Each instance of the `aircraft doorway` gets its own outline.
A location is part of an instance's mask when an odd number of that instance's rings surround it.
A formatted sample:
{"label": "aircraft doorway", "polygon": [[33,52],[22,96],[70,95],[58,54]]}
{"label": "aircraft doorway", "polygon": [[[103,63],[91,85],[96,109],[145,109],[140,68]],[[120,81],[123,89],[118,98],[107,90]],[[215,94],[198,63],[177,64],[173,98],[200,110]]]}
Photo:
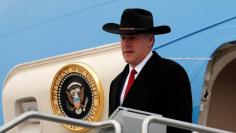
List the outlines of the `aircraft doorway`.
{"label": "aircraft doorway", "polygon": [[209,62],[207,70],[205,77],[204,90],[202,96],[201,110],[199,118],[199,124],[226,130],[236,132],[236,42],[230,43],[225,44],[216,51],[214,55],[212,60]]}

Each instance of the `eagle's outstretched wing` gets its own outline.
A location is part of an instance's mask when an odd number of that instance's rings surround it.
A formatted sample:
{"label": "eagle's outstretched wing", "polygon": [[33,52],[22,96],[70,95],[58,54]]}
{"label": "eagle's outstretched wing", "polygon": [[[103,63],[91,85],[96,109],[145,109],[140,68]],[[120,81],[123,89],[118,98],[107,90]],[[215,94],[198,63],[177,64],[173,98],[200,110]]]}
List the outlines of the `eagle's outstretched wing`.
{"label": "eagle's outstretched wing", "polygon": [[71,96],[69,92],[67,91],[66,90],[67,96],[71,104],[73,104],[73,101]]}

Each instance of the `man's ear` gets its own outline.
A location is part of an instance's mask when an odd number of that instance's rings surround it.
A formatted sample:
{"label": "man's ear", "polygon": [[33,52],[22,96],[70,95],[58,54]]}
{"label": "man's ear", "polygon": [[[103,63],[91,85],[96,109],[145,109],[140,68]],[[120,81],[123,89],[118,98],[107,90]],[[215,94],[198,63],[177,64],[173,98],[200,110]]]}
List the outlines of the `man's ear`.
{"label": "man's ear", "polygon": [[148,46],[150,48],[152,48],[154,44],[155,39],[154,36],[154,35],[150,35],[148,39],[148,43],[149,41]]}

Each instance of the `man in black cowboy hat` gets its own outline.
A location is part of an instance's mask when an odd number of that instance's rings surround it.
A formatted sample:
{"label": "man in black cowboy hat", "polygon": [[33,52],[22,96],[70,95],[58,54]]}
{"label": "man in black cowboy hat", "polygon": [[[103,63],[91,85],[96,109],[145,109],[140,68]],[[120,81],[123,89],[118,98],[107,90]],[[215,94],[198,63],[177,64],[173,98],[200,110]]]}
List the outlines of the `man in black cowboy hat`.
{"label": "man in black cowboy hat", "polygon": [[[188,122],[192,122],[192,102],[190,82],[184,69],[178,64],[173,61],[161,57],[154,51],[152,51],[153,45],[155,40],[154,35],[163,34],[170,32],[169,26],[153,26],[153,19],[152,14],[148,11],[143,9],[139,9],[125,9],[122,15],[120,24],[108,23],[103,26],[103,30],[115,34],[119,34],[121,37],[121,47],[124,60],[128,63],[123,70],[112,82],[110,87],[109,102],[109,116],[119,105],[126,107],[145,111],[163,115],[165,117]],[[181,130],[176,128],[168,127],[167,130],[168,133],[185,132],[189,131]]]}

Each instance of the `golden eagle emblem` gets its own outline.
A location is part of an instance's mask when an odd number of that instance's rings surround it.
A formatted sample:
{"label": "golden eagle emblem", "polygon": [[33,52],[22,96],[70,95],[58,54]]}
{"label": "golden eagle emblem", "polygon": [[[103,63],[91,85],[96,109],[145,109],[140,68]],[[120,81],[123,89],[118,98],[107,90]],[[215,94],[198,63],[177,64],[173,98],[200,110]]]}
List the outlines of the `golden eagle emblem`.
{"label": "golden eagle emblem", "polygon": [[[51,103],[54,114],[86,121],[98,121],[101,117],[103,110],[104,104],[103,93],[103,89],[101,83],[96,74],[90,67],[85,64],[81,63],[74,64],[69,64],[64,66],[60,69],[58,71],[55,75],[52,83],[51,90]],[[83,133],[90,129],[76,125],[62,124],[67,128],[74,131]]]}

